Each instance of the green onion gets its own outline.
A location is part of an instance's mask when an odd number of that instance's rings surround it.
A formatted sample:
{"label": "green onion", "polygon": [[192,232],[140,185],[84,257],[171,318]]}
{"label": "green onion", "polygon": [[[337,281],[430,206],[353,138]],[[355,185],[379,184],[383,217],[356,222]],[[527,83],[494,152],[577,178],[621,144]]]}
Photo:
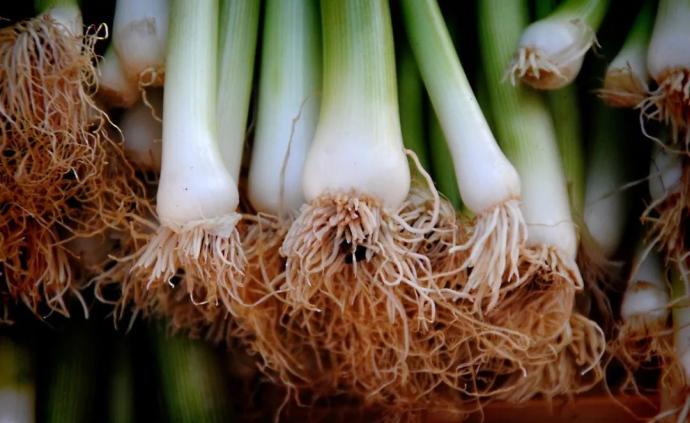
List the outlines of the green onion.
{"label": "green onion", "polygon": [[[220,151],[216,106],[218,83],[218,5],[216,1],[198,0],[172,0],[166,65],[166,82],[164,98],[161,171],[157,195],[157,212],[161,225],[149,241],[139,252],[133,270],[137,276],[134,283],[143,283],[148,290],[154,284],[164,290],[181,268],[184,272],[185,286],[192,302],[214,308],[222,302],[227,308],[244,265],[244,257],[236,226],[241,216],[236,212],[239,202],[237,181],[233,176],[234,171],[226,168]],[[227,72],[226,63],[221,63],[221,71]],[[224,8],[223,12],[230,13],[233,8]],[[222,54],[223,60],[228,59],[229,54]],[[244,132],[244,120],[241,129],[234,132]]]}
{"label": "green onion", "polygon": [[514,85],[517,79],[535,88],[542,89],[557,89],[569,84],[574,80],[581,68],[585,54],[595,42],[595,35],[608,7],[608,0],[566,0],[561,4],[548,16],[533,23],[526,28],[519,39],[517,51],[508,67],[511,80]]}
{"label": "green onion", "polygon": [[[412,355],[412,326],[434,321],[437,302],[446,300],[431,293],[440,291],[432,277],[430,259],[420,251],[439,221],[440,199],[432,186],[418,197],[410,193],[411,177],[404,149],[399,117],[391,16],[387,0],[321,0],[323,46],[323,82],[320,114],[314,138],[308,154],[303,177],[304,195],[308,201],[290,227],[280,251],[286,260],[284,282],[277,277],[273,285],[283,305],[277,309],[279,326],[279,350],[267,364],[298,392],[312,388],[320,396],[346,389],[354,396],[377,404],[388,401],[408,403],[415,388],[408,390],[404,381],[411,372],[406,359]],[[453,220],[456,213],[449,207]],[[429,367],[424,361],[419,367]]]}
{"label": "green onion", "polygon": [[167,40],[170,8],[169,0],[117,0],[114,14],[112,42],[126,75],[130,80],[137,81],[142,85],[162,85],[164,80],[166,45]]}
{"label": "green onion", "polygon": [[476,217],[470,239],[463,245],[458,246],[456,250],[468,250],[468,258],[462,267],[473,269],[464,290],[474,292],[475,305],[479,306],[484,295],[491,297],[487,309],[495,306],[499,298],[502,281],[518,279],[518,255],[526,236],[525,225],[518,206],[520,198],[520,180],[515,169],[500,149],[475,98],[458,58],[437,4],[434,0],[405,0],[402,6],[411,45],[452,155],[458,185],[463,202]]}
{"label": "green onion", "polygon": [[510,60],[514,44],[526,20],[524,5],[520,2],[503,2],[496,0],[483,0],[480,4],[480,25],[481,30],[480,45],[497,135],[503,149],[516,167],[522,182],[522,211],[528,226],[528,245],[536,247],[546,246],[556,248],[573,272],[572,276],[578,281],[579,277],[574,261],[577,250],[577,237],[570,210],[567,188],[551,117],[540,96],[535,92],[523,87],[512,88],[501,83],[503,70]]}
{"label": "green onion", "polygon": [[[406,198],[410,187],[410,173],[405,155],[399,118],[392,31],[388,6],[386,0],[352,0],[333,2],[323,0],[322,4],[323,58],[323,83],[320,115],[313,141],[307,156],[303,177],[303,190],[309,207],[304,207],[291,226],[281,250],[287,258],[288,284],[296,286],[291,295],[306,295],[307,286],[324,277],[323,270],[340,275],[360,259],[355,256],[366,252],[364,258],[387,268],[372,271],[373,278],[382,278],[392,285],[417,279],[411,273],[419,258],[404,254],[398,243],[404,232],[389,233],[393,226],[383,223],[394,217]],[[349,259],[338,258],[341,250]]]}
{"label": "green onion", "polygon": [[320,43],[318,5],[315,0],[299,0],[293,1],[269,0],[266,4],[262,50],[257,122],[248,181],[248,196],[256,211],[278,216],[295,213],[304,202],[302,179],[305,159],[314,134],[319,112],[321,75],[320,70]]}
{"label": "green onion", "polygon": [[647,50],[651,34],[654,16],[653,1],[647,0],[644,4],[633,24],[620,51],[607,67],[603,86],[598,95],[609,105],[615,107],[631,108],[635,107],[643,101],[647,95],[649,74],[647,68]]}
{"label": "green onion", "polygon": [[392,32],[388,8],[381,0],[369,1],[323,2],[322,7],[324,77],[321,110],[316,133],[305,164],[304,191],[307,200],[312,201],[327,193],[351,193],[375,197],[386,209],[395,209],[403,202],[409,190],[410,177],[404,153],[398,111]]}

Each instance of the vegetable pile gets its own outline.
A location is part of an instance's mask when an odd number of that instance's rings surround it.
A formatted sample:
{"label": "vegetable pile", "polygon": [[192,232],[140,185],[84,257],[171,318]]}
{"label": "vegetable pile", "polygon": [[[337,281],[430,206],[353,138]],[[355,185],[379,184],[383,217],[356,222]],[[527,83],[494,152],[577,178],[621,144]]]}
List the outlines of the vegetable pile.
{"label": "vegetable pile", "polygon": [[[33,19],[2,23],[0,30],[0,320],[10,326],[25,307],[41,320],[106,306],[116,327],[130,328],[137,319],[164,320],[171,331],[246,353],[253,367],[282,390],[283,404],[273,411],[278,418],[287,402],[317,408],[329,403],[376,410],[387,420],[469,415],[496,400],[519,404],[534,398],[572,397],[593,390],[613,396],[661,394],[656,419],[687,420],[690,406],[690,32],[688,0],[642,0],[631,5],[613,0],[481,0],[458,11],[435,0],[171,0],[116,0],[111,32],[105,22],[84,26],[78,0],[41,0]],[[198,376],[182,365],[206,356],[178,339],[161,349],[162,374],[173,382],[197,376],[203,385],[218,386],[218,375],[201,366]],[[202,404],[204,393],[189,390],[178,395]],[[0,352],[10,358],[20,353],[9,347]],[[214,394],[214,409],[222,409],[222,398]]]}

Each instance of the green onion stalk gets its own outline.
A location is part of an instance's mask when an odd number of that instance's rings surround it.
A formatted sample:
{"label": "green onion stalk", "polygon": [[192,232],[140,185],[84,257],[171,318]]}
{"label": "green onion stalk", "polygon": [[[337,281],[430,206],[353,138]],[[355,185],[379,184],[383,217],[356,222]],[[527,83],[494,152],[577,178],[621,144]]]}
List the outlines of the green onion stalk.
{"label": "green onion stalk", "polygon": [[516,41],[517,49],[510,64],[506,67],[511,81],[514,85],[518,80],[534,88],[548,90],[561,88],[573,82],[580,70],[586,53],[596,42],[596,33],[608,8],[608,0],[566,0],[547,16],[529,25]]}
{"label": "green onion stalk", "polygon": [[0,212],[0,230],[4,238],[0,258],[4,266],[3,279],[14,302],[22,302],[39,314],[41,303],[57,313],[69,315],[68,298],[82,288],[71,276],[69,253],[65,250],[64,243],[74,237],[87,237],[115,228],[126,229],[126,220],[142,211],[142,188],[134,181],[132,169],[125,159],[121,142],[111,135],[112,124],[93,99],[97,81],[94,46],[99,36],[99,30],[82,28],[81,13],[76,0],[49,0],[36,2],[40,16],[0,29],[0,58],[5,64],[0,71],[0,89],[3,123],[0,139],[4,152],[0,160],[0,200],[5,205]]}
{"label": "green onion stalk", "polygon": [[[417,64],[406,40],[401,39],[400,44],[397,67],[398,93],[401,126],[404,146],[415,153],[422,167],[428,172],[432,171],[430,147],[425,140],[426,134],[424,115],[425,98],[423,85]],[[410,162],[410,171],[414,176],[417,169],[414,163]]]}
{"label": "green onion stalk", "polygon": [[686,23],[690,16],[690,4],[683,0],[661,0],[658,4],[657,12],[647,52],[646,64],[650,75],[657,84],[657,88],[653,90],[639,107],[644,118],[657,120],[671,126],[671,137],[665,141],[671,147],[687,154],[690,150],[690,132],[689,128],[690,104],[690,45],[688,41],[690,37],[690,29]]}
{"label": "green onion stalk", "polygon": [[[323,40],[323,83],[319,118],[314,137],[305,162],[302,185],[306,202],[289,230],[280,252],[286,257],[285,281],[274,283],[284,306],[279,312],[281,343],[270,350],[276,354],[269,363],[288,386],[320,396],[346,391],[366,403],[394,407],[410,407],[425,390],[432,390],[435,378],[425,378],[429,368],[440,364],[424,358],[438,356],[437,341],[414,341],[434,329],[436,305],[458,294],[451,289],[444,290],[435,285],[429,260],[422,250],[426,243],[426,235],[437,231],[440,199],[432,185],[423,202],[410,191],[411,180],[400,124],[390,11],[386,0],[350,0],[334,2],[323,0],[321,4],[321,25]],[[414,155],[410,154],[423,175]]]}
{"label": "green onion stalk", "polygon": [[429,148],[431,151],[431,160],[432,164],[431,169],[433,178],[437,185],[440,193],[448,200],[455,210],[461,210],[463,205],[459,190],[452,159],[452,156],[447,143],[440,123],[435,113],[431,109],[428,114],[429,130],[428,129]]}
{"label": "green onion stalk", "polygon": [[167,420],[173,422],[221,422],[232,421],[233,417],[229,393],[223,378],[224,369],[214,351],[211,347],[200,342],[181,337],[166,337],[162,330],[157,330],[154,336],[159,379],[161,394],[165,407]]}
{"label": "green onion stalk", "polygon": [[621,111],[609,108],[598,103],[595,108],[586,181],[586,188],[584,209],[578,217],[580,228],[580,248],[578,254],[578,262],[590,297],[594,300],[602,324],[608,329],[613,322],[613,314],[607,291],[612,290],[616,284],[618,266],[614,259],[623,239],[626,227],[628,204],[626,192],[623,188],[629,175],[626,168],[627,161],[624,117]]}
{"label": "green onion stalk", "polygon": [[[502,285],[510,289],[523,281],[518,272],[519,254],[527,235],[525,223],[519,207],[521,196],[520,180],[515,169],[500,149],[472,91],[456,53],[451,39],[436,1],[403,1],[403,12],[411,45],[451,154],[457,186],[463,203],[475,216],[467,233],[450,252],[466,255],[460,269],[472,269],[465,284],[456,288],[465,295],[469,295],[477,308],[489,310],[495,307],[501,295]],[[443,170],[445,177],[453,174]],[[448,186],[451,191],[457,188]]]}
{"label": "green onion stalk", "polygon": [[35,408],[36,396],[31,353],[22,345],[7,337],[0,337],[0,421],[23,423],[29,423],[35,421]]}
{"label": "green onion stalk", "polygon": [[94,404],[96,399],[98,366],[96,361],[97,351],[95,341],[95,332],[89,329],[82,321],[72,325],[60,339],[55,350],[51,355],[49,382],[46,401],[41,407],[44,407],[45,421],[52,423],[87,421],[93,420],[93,415],[96,411]]}
{"label": "green onion stalk", "polygon": [[[226,1],[219,10],[218,1],[188,1],[176,0],[171,3],[169,36],[165,70],[166,83],[163,110],[161,171],[156,199],[156,211],[160,225],[155,232],[149,234],[148,242],[136,252],[131,276],[122,292],[134,292],[135,308],[143,311],[157,306],[159,314],[174,316],[184,328],[186,318],[195,326],[199,320],[189,308],[195,306],[203,310],[202,314],[216,315],[222,310],[229,310],[241,284],[246,261],[237,224],[242,219],[237,210],[239,204],[238,177],[246,124],[258,22],[259,4],[255,1]],[[146,304],[149,297],[159,298],[156,304]]]}
{"label": "green onion stalk", "polygon": [[639,105],[646,97],[649,90],[648,82],[650,78],[646,62],[654,18],[654,1],[645,1],[628,34],[621,49],[607,67],[603,86],[598,92],[599,97],[606,103],[612,107],[633,108]]}
{"label": "green onion stalk", "polygon": [[[573,393],[589,387],[602,376],[599,360],[604,351],[605,343],[602,331],[596,324],[573,311],[575,294],[584,285],[575,261],[578,245],[576,228],[572,217],[566,181],[551,117],[539,94],[523,86],[513,87],[501,83],[502,75],[526,22],[526,2],[480,1],[480,44],[497,138],[520,175],[522,186],[521,208],[528,230],[526,246],[520,253],[521,262],[531,267],[520,276],[526,279],[522,285],[506,296],[485,319],[492,324],[525,334],[531,341],[528,349],[516,362],[498,366],[501,372],[515,372],[507,380],[506,397],[520,401],[537,394]],[[521,378],[524,370],[530,376]]]}

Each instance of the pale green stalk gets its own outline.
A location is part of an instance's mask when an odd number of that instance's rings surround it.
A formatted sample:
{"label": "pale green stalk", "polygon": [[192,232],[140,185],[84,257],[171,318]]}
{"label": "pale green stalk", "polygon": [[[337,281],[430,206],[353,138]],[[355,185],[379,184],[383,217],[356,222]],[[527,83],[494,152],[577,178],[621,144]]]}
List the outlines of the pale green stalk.
{"label": "pale green stalk", "polygon": [[440,124],[436,115],[431,109],[429,112],[429,129],[428,133],[429,141],[429,147],[431,151],[432,171],[432,175],[438,189],[450,202],[456,210],[462,209],[462,203],[456,177],[451,154]]}
{"label": "pale green stalk", "polygon": [[257,121],[248,180],[248,196],[253,206],[257,211],[281,216],[295,213],[304,202],[302,179],[306,156],[313,139],[319,113],[321,82],[321,50],[319,17],[317,0],[269,0],[266,4],[261,48],[262,52]]}
{"label": "pale green stalk", "polygon": [[223,375],[224,370],[214,351],[209,345],[182,337],[167,337],[161,329],[155,334],[156,344],[156,354],[158,365],[160,381],[168,421],[184,423],[201,422],[225,422],[232,421],[232,413],[229,396]]}
{"label": "pale green stalk", "polygon": [[571,208],[574,216],[581,218],[584,209],[585,193],[585,152],[578,98],[576,86],[572,84],[558,90],[547,92],[547,98],[553,120],[564,172],[566,178]]}
{"label": "pale green stalk", "polygon": [[383,0],[348,0],[344,1],[321,1],[323,40],[323,92],[319,120],[313,142],[307,157],[303,181],[305,197],[308,202],[327,194],[350,192],[376,199],[385,209],[394,209],[400,206],[409,192],[410,174],[404,150],[400,122],[391,19],[388,2]]}
{"label": "pale green stalk", "polygon": [[566,0],[556,7],[554,11],[545,18],[550,19],[559,19],[563,18],[570,19],[579,19],[586,23],[592,30],[596,31],[602,22],[608,8],[609,0]]}
{"label": "pale green stalk", "polygon": [[627,143],[625,125],[625,117],[621,111],[610,108],[598,102],[592,113],[594,122],[592,129],[586,187],[586,202],[584,212],[584,222],[590,234],[597,243],[606,257],[610,258],[617,250],[625,233],[627,210],[626,192],[623,188],[627,181],[626,167],[629,157],[626,153]]}
{"label": "pale green stalk", "polygon": [[217,115],[219,146],[226,167],[235,180],[238,181],[240,170],[250,102],[260,7],[260,0],[221,0],[219,28],[219,53]]}
{"label": "pale green stalk", "polygon": [[[424,89],[417,65],[406,42],[401,49],[398,61],[398,83],[401,126],[405,148],[414,151],[421,164],[427,172],[431,169],[428,147],[425,141],[424,118]],[[414,163],[410,162],[412,173],[416,172]]]}

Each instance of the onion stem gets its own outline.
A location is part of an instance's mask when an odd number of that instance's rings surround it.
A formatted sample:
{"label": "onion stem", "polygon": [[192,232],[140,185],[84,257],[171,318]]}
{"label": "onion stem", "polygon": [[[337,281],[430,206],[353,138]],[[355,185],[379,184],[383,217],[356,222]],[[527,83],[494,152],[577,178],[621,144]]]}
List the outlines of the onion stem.
{"label": "onion stem", "polygon": [[156,344],[155,348],[163,397],[167,411],[166,415],[170,422],[221,422],[230,421],[232,416],[229,404],[227,388],[224,384],[223,375],[223,370],[215,353],[209,346],[197,341],[176,337],[167,337],[160,328],[155,335]]}
{"label": "onion stem", "polygon": [[459,190],[452,157],[442,129],[437,117],[433,110],[429,110],[429,124],[428,137],[432,163],[431,170],[433,178],[439,190],[448,200],[452,204],[454,209],[460,210],[463,205]]}
{"label": "onion stem", "polygon": [[220,18],[219,59],[217,94],[217,131],[221,155],[228,171],[235,181],[239,180],[240,167],[245,139],[253,75],[260,6],[260,0],[221,0]]}
{"label": "onion stem", "polygon": [[[422,82],[417,65],[407,42],[401,41],[401,46],[397,64],[400,117],[404,146],[414,152],[423,168],[430,172],[431,169],[429,148],[425,140],[424,110],[425,98]],[[411,173],[416,171],[414,164],[410,163]]]}

